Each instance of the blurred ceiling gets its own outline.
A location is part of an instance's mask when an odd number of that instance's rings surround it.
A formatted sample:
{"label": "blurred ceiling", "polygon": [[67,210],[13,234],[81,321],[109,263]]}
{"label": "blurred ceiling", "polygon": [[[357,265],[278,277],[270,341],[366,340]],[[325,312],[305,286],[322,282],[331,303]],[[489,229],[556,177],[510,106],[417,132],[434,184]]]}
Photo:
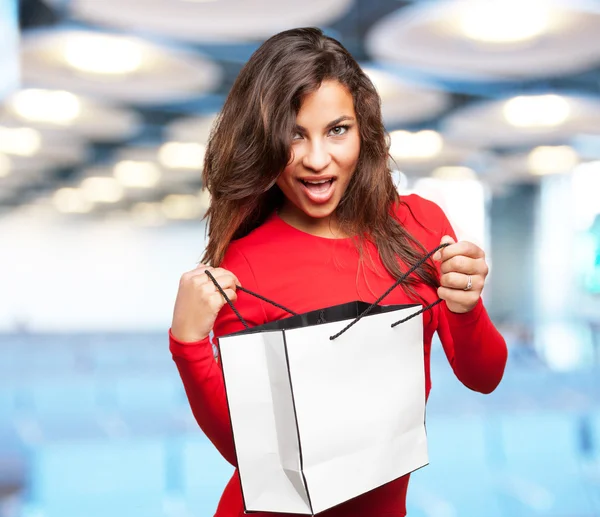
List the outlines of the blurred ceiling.
{"label": "blurred ceiling", "polygon": [[538,180],[542,174],[564,171],[582,161],[600,159],[600,4],[590,0],[450,0],[446,1],[340,0],[305,0],[297,3],[274,0],[21,0],[20,9],[22,89],[0,102],[0,213],[18,212],[69,218],[124,218],[147,225],[199,219],[208,201],[201,191],[200,170],[212,122],[242,65],[265,38],[283,29],[300,26],[319,26],[351,50],[373,80],[382,96],[384,121],[391,136],[391,154],[397,167],[409,177],[478,177],[492,188]]}

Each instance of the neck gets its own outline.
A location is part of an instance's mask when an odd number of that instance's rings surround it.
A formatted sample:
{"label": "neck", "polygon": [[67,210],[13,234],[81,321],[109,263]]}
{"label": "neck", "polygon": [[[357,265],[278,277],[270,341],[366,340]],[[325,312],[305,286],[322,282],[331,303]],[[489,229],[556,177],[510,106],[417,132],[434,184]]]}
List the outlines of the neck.
{"label": "neck", "polygon": [[296,207],[286,203],[278,211],[279,217],[288,224],[303,232],[320,237],[334,239],[348,238],[348,235],[341,230],[334,212],[329,216],[321,218],[314,218],[307,215]]}

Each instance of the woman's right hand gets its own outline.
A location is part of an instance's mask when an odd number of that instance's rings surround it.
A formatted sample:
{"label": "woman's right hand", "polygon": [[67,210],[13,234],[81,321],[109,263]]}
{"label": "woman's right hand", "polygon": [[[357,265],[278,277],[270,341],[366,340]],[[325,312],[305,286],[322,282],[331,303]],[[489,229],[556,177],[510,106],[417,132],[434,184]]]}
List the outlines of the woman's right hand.
{"label": "woman's right hand", "polygon": [[194,342],[204,339],[209,336],[219,312],[226,303],[225,299],[205,272],[207,270],[212,274],[227,296],[234,303],[237,299],[236,286],[241,284],[233,273],[222,268],[213,268],[200,263],[194,270],[184,273],[181,278],[175,304],[171,332],[176,339],[181,342]]}

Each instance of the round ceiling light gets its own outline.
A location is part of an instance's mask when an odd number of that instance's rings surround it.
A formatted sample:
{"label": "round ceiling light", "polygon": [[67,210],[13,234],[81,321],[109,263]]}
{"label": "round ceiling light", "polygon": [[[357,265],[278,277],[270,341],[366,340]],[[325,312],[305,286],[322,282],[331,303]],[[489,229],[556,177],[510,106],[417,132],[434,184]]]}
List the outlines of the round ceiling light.
{"label": "round ceiling light", "polygon": [[399,125],[412,123],[430,119],[439,115],[450,106],[450,96],[446,92],[426,84],[406,80],[391,72],[367,66],[362,69],[369,76],[379,94],[381,101],[382,116],[386,125]]}
{"label": "round ceiling light", "polygon": [[527,158],[528,167],[530,172],[535,175],[541,175],[565,173],[573,169],[579,162],[579,157],[573,148],[569,146],[539,146],[531,151]]}
{"label": "round ceiling light", "polygon": [[55,132],[78,135],[91,140],[112,142],[133,136],[140,127],[141,117],[131,110],[95,99],[83,97],[64,90],[55,90],[31,88],[18,91],[8,98],[0,111],[0,125],[12,126],[25,123],[46,133]]}
{"label": "round ceiling light", "polygon": [[12,165],[10,160],[9,157],[1,153],[0,154],[0,178],[8,176],[11,172]]}
{"label": "round ceiling light", "polygon": [[517,96],[505,102],[503,112],[507,121],[514,126],[526,128],[547,127],[552,127],[560,125],[568,119],[571,111],[568,101],[559,95],[548,94],[550,95],[530,96]]}
{"label": "round ceiling light", "polygon": [[435,131],[429,130],[424,130],[413,133],[402,130],[397,130],[390,133],[391,142],[390,149],[390,153],[394,158],[403,159],[425,160],[433,157],[440,153],[443,147],[443,140],[440,134]]}
{"label": "round ceiling light", "polygon": [[115,203],[124,198],[123,186],[114,178],[108,177],[90,177],[83,180],[80,187],[85,198],[92,202],[107,203]]}
{"label": "round ceiling light", "polygon": [[137,104],[174,102],[198,97],[215,89],[221,82],[223,71],[218,65],[197,51],[189,50],[177,45],[162,45],[140,38],[81,30],[60,29],[42,30],[24,35],[21,42],[22,77],[25,84],[43,85],[50,89],[65,90],[73,93]]}
{"label": "round ceiling light", "polygon": [[90,213],[93,207],[93,203],[85,197],[80,189],[65,187],[57,190],[52,197],[52,203],[60,213]]}
{"label": "round ceiling light", "polygon": [[175,120],[168,125],[165,129],[167,140],[177,142],[196,142],[202,144],[207,144],[212,130],[217,118],[217,113],[206,114],[208,115],[184,117]]}
{"label": "round ceiling light", "polygon": [[440,166],[435,169],[432,173],[432,177],[437,179],[457,181],[462,180],[477,180],[477,175],[474,170],[468,167],[462,166]]}
{"label": "round ceiling light", "polygon": [[597,135],[600,124],[600,99],[592,96],[559,95],[528,95],[495,100],[475,102],[451,112],[441,123],[440,130],[446,139],[465,145],[483,148],[522,148],[526,146],[530,148],[540,145],[559,144],[567,142],[579,135]]}
{"label": "round ceiling light", "polygon": [[8,154],[12,154],[20,156],[33,156],[41,149],[41,136],[38,131],[31,128],[18,127],[0,127],[0,152]]}
{"label": "round ceiling light", "polygon": [[206,149],[204,144],[192,142],[167,142],[161,146],[158,152],[158,159],[165,167],[177,169],[184,169],[201,170],[203,166]]}
{"label": "round ceiling light", "polygon": [[365,39],[365,46],[369,54],[378,61],[401,67],[407,71],[453,79],[464,79],[472,81],[516,81],[540,77],[549,77],[581,71],[596,65],[600,57],[600,12],[594,0],[499,0],[448,0],[436,2],[413,2],[382,18],[371,27]]}
{"label": "round ceiling light", "polygon": [[[70,0],[67,5],[72,18],[85,20],[98,25],[118,27],[122,29],[137,31],[141,27],[146,32],[186,41],[201,42],[225,41],[229,44],[233,42],[261,40],[283,30],[298,27],[317,26],[321,27],[329,25],[344,15],[353,5],[352,0],[304,0],[300,2],[289,2],[278,0],[229,0],[207,1],[141,0],[130,1],[116,0]],[[64,0],[46,0],[56,3]]]}
{"label": "round ceiling light", "polygon": [[170,219],[195,219],[201,217],[203,207],[200,199],[198,196],[191,194],[171,194],[166,196],[161,203],[162,210],[166,217]]}
{"label": "round ceiling light", "polygon": [[95,74],[115,75],[135,72],[142,66],[143,60],[142,45],[128,38],[111,35],[88,33],[79,33],[64,41],[63,54],[66,63],[75,69],[79,71]]}
{"label": "round ceiling light", "polygon": [[161,172],[155,163],[151,162],[128,160],[123,160],[115,164],[113,171],[114,176],[123,187],[138,188],[151,188],[156,186],[160,180],[161,176]]}
{"label": "round ceiling light", "polygon": [[12,105],[16,114],[22,118],[34,122],[46,122],[60,124],[69,124],[81,114],[81,104],[78,97],[69,92],[61,90],[26,89],[18,92],[12,97]]}
{"label": "round ceiling light", "polygon": [[130,211],[130,215],[135,223],[141,226],[161,226],[166,222],[166,218],[163,212],[161,203],[151,202],[138,202],[133,205]]}
{"label": "round ceiling light", "polygon": [[463,34],[473,40],[489,43],[502,44],[530,40],[541,35],[547,30],[550,20],[548,7],[543,2],[530,0],[526,2],[515,0],[503,0],[499,2],[493,2],[485,0],[474,0],[461,5],[461,11],[458,17],[458,23]]}

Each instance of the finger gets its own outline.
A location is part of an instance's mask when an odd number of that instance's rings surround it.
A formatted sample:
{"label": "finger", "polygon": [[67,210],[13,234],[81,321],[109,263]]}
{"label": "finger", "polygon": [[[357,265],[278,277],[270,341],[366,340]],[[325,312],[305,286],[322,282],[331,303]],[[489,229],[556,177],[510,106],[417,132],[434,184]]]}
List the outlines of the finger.
{"label": "finger", "polygon": [[[236,277],[232,274],[226,271],[222,271],[218,273],[212,272],[213,277],[217,284],[223,289],[230,289],[234,291],[238,288],[239,282]],[[212,278],[207,280],[214,285]]]}
{"label": "finger", "polygon": [[441,274],[444,274],[452,272],[461,273],[467,275],[481,275],[483,278],[487,277],[488,271],[488,267],[484,259],[473,259],[463,255],[459,255],[443,262],[440,267]]}
{"label": "finger", "polygon": [[207,282],[212,283],[209,277],[206,273],[208,270],[212,275],[214,272],[213,268],[206,266],[199,266],[192,270],[187,272],[183,275],[193,280],[196,285],[200,285]]}
{"label": "finger", "polygon": [[230,271],[222,268],[216,268],[210,273],[212,273],[215,278],[215,279],[228,278],[232,278],[235,284],[240,285],[241,285],[236,275]]}
{"label": "finger", "polygon": [[[454,244],[455,240],[450,236],[448,235],[444,235],[446,236],[443,236],[440,242],[440,244]],[[433,256],[433,260],[438,261],[442,259],[442,252],[444,248],[442,248],[442,250],[438,250]]]}
{"label": "finger", "polygon": [[463,255],[475,259],[481,258],[485,258],[485,254],[483,250],[478,246],[473,243],[466,241],[462,241],[451,245],[441,250],[442,257],[442,261],[448,260],[458,255]]}
{"label": "finger", "polygon": [[462,255],[458,255],[442,262],[440,270],[442,274],[453,272],[460,273],[467,275],[476,275],[480,274],[485,276],[486,271],[485,270],[486,266],[484,261],[480,259],[475,259]]}
{"label": "finger", "polygon": [[[218,291],[212,295],[211,300],[218,306],[227,303],[225,299],[221,293]],[[237,301],[237,291],[230,289],[224,289],[224,292],[228,299],[233,303]]]}
{"label": "finger", "polygon": [[453,303],[465,307],[473,307],[478,301],[480,297],[480,292],[472,290],[466,291],[458,289],[447,288],[442,286],[438,288],[437,292],[439,297],[447,302]]}
{"label": "finger", "polygon": [[208,279],[208,282],[212,288],[213,292],[220,293],[219,288],[227,292],[236,292],[237,288],[237,284],[233,275],[224,275],[224,276],[217,278],[215,276],[216,286],[212,280],[213,279]]}
{"label": "finger", "polygon": [[472,289],[476,291],[481,290],[483,286],[483,281],[479,275],[468,275],[461,273],[452,272],[441,275],[440,282],[441,286],[447,288],[464,290],[468,284],[469,278],[471,276]]}
{"label": "finger", "polygon": [[206,273],[208,270],[211,274],[220,285],[225,285],[229,286],[240,285],[240,283],[236,276],[231,272],[222,268],[213,268],[206,266],[203,268],[199,267],[190,272],[190,276],[194,277],[197,276],[203,278],[207,281],[213,283]]}
{"label": "finger", "polygon": [[195,276],[200,274],[204,274],[205,276],[205,271],[208,270],[212,272],[213,268],[207,265],[200,263],[198,263],[196,267],[193,269],[188,271],[183,275],[190,277]]}

